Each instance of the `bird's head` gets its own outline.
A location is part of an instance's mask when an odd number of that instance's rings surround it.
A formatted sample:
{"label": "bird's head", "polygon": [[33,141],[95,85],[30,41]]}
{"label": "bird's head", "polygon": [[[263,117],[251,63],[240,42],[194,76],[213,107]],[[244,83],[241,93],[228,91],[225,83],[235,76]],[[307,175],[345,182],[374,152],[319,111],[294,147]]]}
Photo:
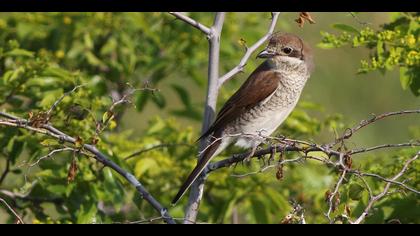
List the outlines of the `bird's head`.
{"label": "bird's head", "polygon": [[287,33],[283,33],[277,32],[272,35],[266,48],[257,55],[258,58],[266,58],[278,62],[287,62],[290,64],[298,64],[305,63],[309,71],[312,71],[313,67],[312,51],[306,43],[302,39],[295,35]]}

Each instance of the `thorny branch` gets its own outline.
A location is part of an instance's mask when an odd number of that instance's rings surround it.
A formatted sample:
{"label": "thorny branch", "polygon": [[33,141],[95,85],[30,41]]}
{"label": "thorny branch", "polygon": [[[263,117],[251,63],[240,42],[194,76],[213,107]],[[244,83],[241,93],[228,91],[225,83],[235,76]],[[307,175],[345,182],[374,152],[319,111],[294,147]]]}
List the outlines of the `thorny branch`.
{"label": "thorny branch", "polygon": [[383,191],[377,195],[375,196],[370,196],[369,202],[368,203],[364,211],[355,221],[350,223],[356,224],[360,224],[366,217],[373,206],[375,202],[379,201],[382,198],[388,194],[389,194],[389,188],[390,188],[392,183],[394,183],[390,181],[395,181],[399,178],[406,172],[409,167],[409,165],[417,159],[419,159],[418,158],[420,154],[420,150],[415,156],[406,161],[403,167],[400,172],[397,173],[385,186]]}
{"label": "thorny branch", "polygon": [[[123,169],[98,150],[94,145],[86,144],[82,145],[83,150],[92,154],[95,159],[100,162],[106,166],[111,168],[126,179],[130,184],[134,186],[141,196],[154,208],[160,213],[165,222],[173,224],[175,222],[168,212],[147,190],[132,174]],[[38,127],[33,127],[28,120],[20,118],[14,116],[4,112],[0,112],[0,116],[7,118],[5,119],[0,119],[0,126],[8,126],[20,128],[36,132],[41,134],[46,135],[61,141],[75,145],[77,141],[76,139],[64,133],[48,123],[42,124]]]}
{"label": "thorny branch", "polygon": [[[394,185],[406,190],[420,195],[420,191],[409,186],[402,181],[397,181],[407,170],[410,164],[416,160],[420,154],[420,150],[418,154],[406,162],[403,169],[393,178],[387,178],[378,174],[368,173],[352,168],[351,164],[353,156],[382,149],[391,148],[407,148],[420,147],[420,141],[411,142],[396,144],[384,144],[371,147],[347,150],[340,147],[332,148],[339,143],[343,144],[344,140],[348,139],[361,129],[378,121],[392,116],[412,114],[420,114],[420,110],[408,110],[385,113],[362,121],[354,127],[346,130],[343,135],[331,143],[322,145],[305,141],[289,139],[282,137],[261,137],[271,142],[276,142],[267,148],[256,151],[252,157],[257,158],[262,158],[267,155],[271,156],[275,153],[283,154],[287,152],[296,152],[301,153],[299,157],[292,159],[279,160],[277,163],[264,165],[259,170],[243,174],[236,174],[231,176],[242,178],[251,175],[260,173],[272,168],[277,168],[286,163],[293,163],[300,162],[304,160],[311,160],[318,161],[330,167],[336,168],[341,173],[334,187],[333,191],[327,193],[328,210],[325,214],[330,223],[335,223],[336,219],[331,219],[331,214],[336,208],[339,203],[339,190],[348,174],[352,174],[361,179],[368,191],[371,199],[364,214],[355,221],[350,223],[361,223],[365,218],[372,205],[387,194],[390,187]],[[210,164],[206,170],[206,174],[221,168],[228,167],[244,161],[248,157],[250,153],[242,153]],[[385,193],[374,196],[370,187],[367,182],[363,177],[368,177],[375,178],[386,183]],[[318,157],[307,155],[313,152],[322,152],[326,157]]]}

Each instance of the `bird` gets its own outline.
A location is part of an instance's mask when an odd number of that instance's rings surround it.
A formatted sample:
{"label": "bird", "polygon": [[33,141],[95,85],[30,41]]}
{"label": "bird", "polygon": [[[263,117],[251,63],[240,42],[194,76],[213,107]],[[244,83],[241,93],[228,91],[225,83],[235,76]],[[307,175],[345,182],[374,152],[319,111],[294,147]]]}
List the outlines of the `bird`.
{"label": "bird", "polygon": [[266,59],[250,75],[237,91],[228,99],[218,113],[215,120],[205,133],[197,140],[207,140],[208,144],[201,153],[197,164],[184,183],[171,203],[176,204],[207,166],[211,160],[231,144],[244,148],[252,148],[251,155],[253,155],[258,145],[264,141],[264,137],[271,135],[285,120],[294,109],[299,99],[303,89],[314,68],[313,55],[309,46],[297,35],[281,32],[276,32],[271,35],[264,50],[259,53],[256,57]]}

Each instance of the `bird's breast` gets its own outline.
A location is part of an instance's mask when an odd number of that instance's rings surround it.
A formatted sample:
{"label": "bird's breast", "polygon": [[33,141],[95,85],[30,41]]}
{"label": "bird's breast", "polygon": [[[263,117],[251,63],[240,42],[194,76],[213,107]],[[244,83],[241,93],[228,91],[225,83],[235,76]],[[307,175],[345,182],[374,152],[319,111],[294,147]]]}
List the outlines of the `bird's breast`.
{"label": "bird's breast", "polygon": [[278,88],[267,98],[245,112],[233,122],[227,130],[228,133],[233,134],[245,134],[244,136],[240,136],[237,140],[236,145],[247,148],[248,148],[262,141],[254,138],[257,136],[269,136],[280,126],[293,110],[299,99],[302,90],[306,81],[306,77],[299,78],[297,77],[291,78],[290,74],[286,77],[279,84]]}

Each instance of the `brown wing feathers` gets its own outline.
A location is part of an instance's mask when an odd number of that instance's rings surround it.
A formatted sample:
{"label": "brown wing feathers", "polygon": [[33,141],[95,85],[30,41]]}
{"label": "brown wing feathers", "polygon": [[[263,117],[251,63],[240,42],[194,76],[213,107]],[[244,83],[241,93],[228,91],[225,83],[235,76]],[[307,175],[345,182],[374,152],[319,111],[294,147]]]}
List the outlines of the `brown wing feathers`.
{"label": "brown wing feathers", "polygon": [[247,80],[233,96],[227,101],[218,114],[215,121],[211,126],[198,140],[205,138],[212,134],[213,134],[210,142],[210,146],[203,152],[202,156],[199,160],[197,165],[188,177],[172,202],[173,205],[178,201],[201,173],[213,157],[221,142],[220,139],[216,141],[215,140],[222,137],[221,136],[226,126],[245,112],[262,101],[273,93],[279,85],[280,75],[270,69],[267,62],[264,62],[253,72]]}
{"label": "brown wing feathers", "polygon": [[199,139],[199,140],[208,136],[212,133],[222,129],[228,124],[241,115],[242,113],[256,105],[272,94],[278,86],[280,78],[279,74],[271,70],[266,61],[260,65],[249,77],[239,89],[224,105],[219,112],[213,124]]}

